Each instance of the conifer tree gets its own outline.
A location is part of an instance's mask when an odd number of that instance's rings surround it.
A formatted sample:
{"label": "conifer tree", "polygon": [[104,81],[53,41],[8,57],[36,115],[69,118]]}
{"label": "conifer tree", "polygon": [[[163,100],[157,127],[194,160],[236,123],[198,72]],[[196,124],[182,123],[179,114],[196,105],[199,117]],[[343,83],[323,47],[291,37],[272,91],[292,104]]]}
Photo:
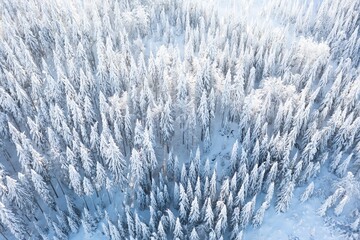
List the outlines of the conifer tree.
{"label": "conifer tree", "polygon": [[216,168],[215,166],[210,182],[209,190],[210,196],[210,198],[214,200],[216,195],[217,189],[217,181]]}
{"label": "conifer tree", "polygon": [[304,192],[301,196],[300,201],[303,202],[307,201],[312,194],[313,194],[314,188],[314,184],[312,181],[305,190]]}
{"label": "conifer tree", "polygon": [[204,92],[203,90],[202,94],[198,108],[198,114],[199,120],[201,124],[202,129],[201,136],[201,140],[205,139],[204,138],[206,129],[209,127],[210,115],[209,117],[208,103],[205,90]]}
{"label": "conifer tree", "polygon": [[14,179],[9,176],[5,176],[6,180],[7,194],[10,200],[14,202],[21,210],[26,212],[28,213],[32,213],[34,209],[33,209],[32,205],[34,200],[32,195],[28,190],[28,189],[24,187],[20,182],[15,179]]}
{"label": "conifer tree", "polygon": [[161,240],[165,240],[167,239],[165,231],[161,221],[160,220],[157,231],[158,239]]}
{"label": "conifer tree", "polygon": [[82,196],[83,195],[83,191],[81,175],[78,172],[73,165],[69,165],[69,173],[70,185],[74,190],[74,191],[78,196]]}
{"label": "conifer tree", "polygon": [[143,169],[141,157],[138,151],[134,148],[133,147],[130,159],[130,167],[131,175],[130,182],[129,182],[132,187],[134,187],[138,185],[143,179]]}
{"label": "conifer tree", "polygon": [[125,187],[126,178],[125,173],[126,169],[126,165],[124,157],[116,143],[114,141],[112,137],[110,136],[109,141],[109,143],[106,147],[106,156],[107,162],[109,169],[113,174],[114,180],[114,182],[119,183],[120,183],[121,187]]}
{"label": "conifer tree", "polygon": [[30,237],[28,233],[27,232],[26,227],[22,220],[17,217],[13,211],[0,202],[0,220],[11,232],[15,237],[19,239],[23,239],[28,236],[29,237]]}
{"label": "conifer tree", "polygon": [[276,207],[276,210],[279,212],[286,212],[289,207],[291,199],[292,201],[293,193],[295,185],[293,182],[294,181],[290,181],[283,185],[283,186],[280,190],[280,192],[278,196]]}
{"label": "conifer tree", "polygon": [[247,226],[253,215],[254,210],[255,206],[256,196],[254,196],[250,201],[245,204],[241,211],[240,222],[240,224],[243,228]]}
{"label": "conifer tree", "polygon": [[192,240],[199,240],[200,239],[197,233],[195,228],[194,227],[192,231],[191,231],[189,239]]}
{"label": "conifer tree", "polygon": [[96,230],[96,223],[93,217],[87,208],[85,208],[83,209],[82,224],[83,226],[85,231],[87,234],[91,234],[92,232]]}
{"label": "conifer tree", "polygon": [[259,209],[257,211],[254,216],[252,220],[253,225],[256,227],[260,226],[262,223],[264,219],[264,215],[268,205],[270,204],[266,202],[263,202],[263,203]]}
{"label": "conifer tree", "polygon": [[183,239],[183,229],[180,222],[179,218],[177,218],[176,221],[173,234],[174,234],[174,239]]}
{"label": "conifer tree", "polygon": [[237,164],[238,166],[238,141],[237,139],[233,145],[230,158],[231,169],[231,173],[235,173],[233,172],[238,168]]}
{"label": "conifer tree", "polygon": [[211,202],[210,198],[207,198],[206,203],[206,207],[204,216],[204,220],[207,227],[211,229],[213,227],[214,221],[214,214],[212,209]]}
{"label": "conifer tree", "polygon": [[167,98],[170,99],[166,102],[163,110],[160,117],[160,128],[162,132],[163,140],[164,144],[168,145],[167,146],[167,152],[169,152],[169,147],[170,141],[172,137],[174,134],[174,128],[173,123],[174,125],[174,119],[171,107],[171,101],[170,97]]}
{"label": "conifer tree", "polygon": [[190,210],[189,219],[190,224],[195,225],[200,219],[200,213],[198,201],[196,195],[193,201],[192,201]]}
{"label": "conifer tree", "polygon": [[31,179],[34,185],[34,187],[36,191],[44,201],[45,202],[52,208],[55,206],[55,203],[54,199],[51,194],[49,189],[48,189],[47,185],[44,180],[42,176],[37,173],[33,170],[31,170]]}

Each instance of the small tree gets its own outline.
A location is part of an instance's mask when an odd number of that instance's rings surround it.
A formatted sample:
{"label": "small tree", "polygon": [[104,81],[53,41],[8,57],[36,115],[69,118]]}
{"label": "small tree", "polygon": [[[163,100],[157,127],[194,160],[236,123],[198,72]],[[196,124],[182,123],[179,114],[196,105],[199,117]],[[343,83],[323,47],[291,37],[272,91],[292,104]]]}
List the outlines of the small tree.
{"label": "small tree", "polygon": [[252,199],[252,200],[245,204],[241,211],[240,224],[243,228],[245,228],[251,219],[254,211],[255,205],[256,197],[255,195]]}
{"label": "small tree", "polygon": [[193,229],[190,234],[189,240],[199,240],[200,239],[197,233],[196,228],[193,228]]}
{"label": "small tree", "polygon": [[78,196],[82,196],[83,192],[82,182],[81,177],[80,175],[72,164],[70,164],[69,167],[69,171],[70,185],[74,190],[74,191]]}
{"label": "small tree", "polygon": [[95,231],[97,227],[96,225],[97,225],[95,220],[87,208],[84,208],[83,211],[82,224],[84,228],[85,232],[85,233],[90,234]]}
{"label": "small tree", "polygon": [[257,227],[261,225],[263,221],[265,212],[269,204],[270,203],[264,202],[263,203],[254,216],[252,222],[255,227]]}
{"label": "small tree", "polygon": [[303,194],[301,196],[300,201],[303,202],[307,201],[309,198],[310,197],[312,196],[314,189],[314,184],[312,181],[305,190]]}
{"label": "small tree", "polygon": [[176,221],[174,230],[173,235],[174,233],[174,239],[178,238],[179,239],[183,239],[183,231],[179,218],[177,218]]}
{"label": "small tree", "polygon": [[286,212],[289,207],[291,199],[292,201],[293,193],[295,185],[293,181],[291,181],[286,184],[283,185],[278,196],[276,207],[275,207],[277,212]]}
{"label": "small tree", "polygon": [[194,199],[192,202],[190,210],[189,218],[190,224],[194,225],[193,226],[198,222],[200,218],[200,214],[198,201],[196,195]]}
{"label": "small tree", "polygon": [[42,176],[34,171],[35,170],[31,170],[31,179],[34,185],[34,187],[37,192],[41,197],[49,206],[53,208],[55,206],[55,202],[54,199],[50,193],[50,191]]}
{"label": "small tree", "polygon": [[7,208],[4,204],[0,202],[0,220],[4,225],[8,227],[8,228],[15,237],[19,239],[24,239],[27,234],[28,236],[26,228],[24,224],[15,214],[11,209]]}

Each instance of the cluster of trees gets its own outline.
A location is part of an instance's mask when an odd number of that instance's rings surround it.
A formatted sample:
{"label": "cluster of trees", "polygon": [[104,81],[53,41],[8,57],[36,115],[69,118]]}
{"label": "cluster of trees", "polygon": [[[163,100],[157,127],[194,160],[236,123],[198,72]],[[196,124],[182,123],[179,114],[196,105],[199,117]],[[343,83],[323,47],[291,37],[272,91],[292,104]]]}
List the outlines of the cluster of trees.
{"label": "cluster of trees", "polygon": [[[297,35],[315,37],[299,39],[289,48],[285,33],[268,29],[265,24],[248,26],[246,21],[228,19],[220,24],[216,11],[199,7],[186,1],[97,1],[71,1],[65,6],[62,1],[42,2],[38,1],[2,0],[0,42],[0,195],[0,234],[6,239],[52,239],[66,239],[82,227],[89,235],[99,227],[109,239],[183,239],[187,236],[191,239],[241,239],[243,230],[250,224],[261,226],[267,209],[273,204],[279,213],[289,209],[295,186],[308,185],[300,200],[305,201],[312,195],[315,186],[311,179],[324,167],[344,178],[333,195],[328,198],[318,211],[323,216],[330,207],[335,206],[335,214],[340,214],[346,204],[360,196],[352,190],[358,189],[360,152],[359,60],[360,44],[358,28],[360,3],[353,0],[344,5],[338,1],[324,1],[315,14],[312,4],[304,6],[296,19],[285,9],[298,6],[279,0],[269,1],[269,16],[274,15],[286,25],[284,29],[294,26]],[[234,125],[235,142],[232,147],[225,174],[219,174],[217,164],[213,165],[206,156],[211,149],[212,137],[218,136],[214,129],[219,126],[226,135]],[[189,161],[177,157],[179,143],[191,152]],[[353,230],[358,231],[360,219],[354,219]]]}

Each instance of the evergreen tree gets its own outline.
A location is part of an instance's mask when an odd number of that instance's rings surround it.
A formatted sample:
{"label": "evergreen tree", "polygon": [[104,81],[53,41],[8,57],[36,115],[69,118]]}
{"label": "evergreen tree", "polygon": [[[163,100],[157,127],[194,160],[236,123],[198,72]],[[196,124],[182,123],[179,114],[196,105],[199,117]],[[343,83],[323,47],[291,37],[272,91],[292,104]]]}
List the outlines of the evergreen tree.
{"label": "evergreen tree", "polygon": [[210,196],[211,199],[215,199],[216,194],[217,190],[217,179],[216,172],[216,168],[215,166],[210,182],[209,190]]}
{"label": "evergreen tree", "polygon": [[109,169],[113,174],[114,180],[116,183],[120,183],[121,187],[125,187],[126,178],[125,173],[126,169],[126,165],[124,157],[116,143],[114,141],[112,137],[110,136],[109,141],[109,143],[106,147],[106,158]]}
{"label": "evergreen tree", "polygon": [[198,114],[199,120],[201,124],[202,129],[201,140],[205,139],[204,138],[204,135],[206,130],[209,126],[210,116],[209,117],[208,103],[205,90],[204,92],[203,90],[202,94],[198,108]]}
{"label": "evergreen tree", "polygon": [[198,177],[196,182],[194,194],[197,199],[198,199],[199,203],[203,202],[202,201],[202,193],[201,189],[202,190],[201,188],[200,177]]}
{"label": "evergreen tree", "polygon": [[97,227],[96,224],[95,220],[87,208],[85,208],[83,209],[82,224],[86,233],[89,234],[95,231]]}
{"label": "evergreen tree", "polygon": [[108,221],[109,228],[109,232],[111,237],[111,239],[121,239],[121,234],[117,226],[110,221]]}
{"label": "evergreen tree", "polygon": [[185,164],[183,164],[182,167],[181,171],[181,175],[180,179],[182,184],[186,184],[188,176],[187,177],[187,172]]}
{"label": "evergreen tree", "polygon": [[34,185],[34,187],[36,191],[44,201],[45,202],[52,208],[55,206],[55,203],[54,199],[51,194],[49,189],[48,189],[47,185],[44,180],[42,176],[37,173],[33,170],[31,170],[31,179]]}
{"label": "evergreen tree", "polygon": [[254,210],[255,206],[256,196],[254,196],[251,201],[247,202],[244,206],[241,211],[240,222],[240,224],[243,228],[247,226],[253,215]]}
{"label": "evergreen tree", "polygon": [[89,178],[85,177],[84,178],[83,183],[83,187],[85,195],[90,196],[94,194],[95,192],[95,190],[93,184]]}
{"label": "evergreen tree", "polygon": [[171,139],[174,134],[174,128],[173,123],[174,125],[174,119],[171,107],[171,99],[172,98],[168,97],[169,100],[166,102],[163,110],[160,117],[160,128],[162,132],[163,140],[163,141],[167,146],[168,149],[167,150],[169,153],[169,144]]}
{"label": "evergreen tree", "polygon": [[133,147],[130,159],[130,168],[131,174],[130,183],[129,181],[131,187],[137,186],[142,181],[144,172],[142,171],[144,170],[142,164],[141,157],[138,151],[134,148]]}
{"label": "evergreen tree", "polygon": [[83,192],[82,181],[81,176],[78,172],[73,165],[69,165],[69,173],[70,185],[74,190],[74,191],[78,196],[82,196]]}
{"label": "evergreen tree", "polygon": [[166,240],[167,238],[166,234],[163,227],[162,223],[160,220],[157,231],[158,239],[161,240]]}
{"label": "evergreen tree", "polygon": [[33,198],[32,194],[20,183],[16,180],[10,177],[11,176],[5,176],[6,180],[7,194],[10,200],[14,202],[21,210],[30,213],[34,212],[33,211],[33,207],[32,207],[34,199]]}
{"label": "evergreen tree", "polygon": [[82,144],[80,146],[80,156],[82,164],[83,167],[87,176],[91,177],[93,174],[94,163],[90,156],[90,153],[88,149]]}
{"label": "evergreen tree", "polygon": [[292,201],[293,193],[295,185],[292,180],[291,182],[287,182],[280,190],[280,192],[278,196],[276,207],[277,212],[285,212],[289,207],[291,199]]}
{"label": "evergreen tree", "polygon": [[173,235],[174,233],[174,239],[183,239],[183,229],[180,222],[179,218],[177,218],[176,221],[174,230]]}
{"label": "evergreen tree", "polygon": [[229,180],[228,178],[224,180],[220,190],[220,198],[221,200],[225,200],[228,195],[230,192],[230,187]]}
{"label": "evergreen tree", "polygon": [[233,145],[230,158],[231,169],[231,173],[235,173],[233,172],[238,168],[237,163],[238,165],[238,141],[237,139]]}
{"label": "evergreen tree", "polygon": [[206,206],[204,218],[205,223],[207,227],[211,229],[213,227],[214,221],[214,216],[211,204],[211,201],[209,197],[206,201]]}
{"label": "evergreen tree", "polygon": [[72,201],[69,196],[65,195],[66,205],[67,203],[68,216],[69,214],[68,219],[69,225],[72,232],[76,232],[78,230],[80,222],[80,214],[77,208],[75,208],[75,206],[73,202]]}
{"label": "evergreen tree", "polygon": [[166,170],[167,176],[168,176],[170,180],[174,180],[175,178],[175,174],[177,171],[175,164],[175,156],[174,158],[173,153],[172,149],[171,149],[168,155],[166,165]]}
{"label": "evergreen tree", "polygon": [[96,173],[94,183],[95,181],[95,187],[97,191],[100,191],[103,186],[105,185],[106,181],[106,171],[105,169],[100,162],[97,162],[96,165]]}
{"label": "evergreen tree", "polygon": [[18,218],[12,210],[4,205],[4,204],[0,202],[0,219],[1,223],[5,225],[17,239],[25,239],[25,236],[31,237],[28,235],[26,227],[22,220]]}
{"label": "evergreen tree", "polygon": [[346,172],[347,172],[347,169],[351,161],[353,154],[352,152],[342,163],[338,165],[335,171],[338,176],[340,177],[344,177]]}
{"label": "evergreen tree", "polygon": [[307,201],[312,194],[313,194],[314,188],[314,184],[312,181],[305,190],[304,192],[301,196],[300,201],[303,202]]}
{"label": "evergreen tree", "polygon": [[255,227],[257,227],[261,225],[264,219],[264,215],[268,205],[270,204],[266,202],[263,202],[263,203],[259,209],[258,209],[253,218],[252,222]]}
{"label": "evergreen tree", "polygon": [[215,225],[215,231],[218,238],[222,235],[227,227],[227,208],[225,204],[221,201],[218,201],[217,203],[217,207],[219,207],[219,213],[216,224]]}
{"label": "evergreen tree", "polygon": [[157,166],[157,159],[155,153],[155,151],[153,147],[153,143],[151,139],[150,132],[146,129],[145,128],[143,143],[143,150],[144,158],[146,161],[146,162],[147,171],[150,173],[155,170],[155,169]]}
{"label": "evergreen tree", "polygon": [[251,196],[254,192],[255,194],[256,188],[257,183],[258,185],[258,179],[259,175],[258,170],[258,166],[256,163],[252,170],[250,174],[249,185],[249,193]]}
{"label": "evergreen tree", "polygon": [[189,219],[190,224],[194,225],[199,221],[200,217],[200,213],[198,201],[196,195],[193,201],[192,201],[190,210]]}
{"label": "evergreen tree", "polygon": [[194,227],[192,231],[191,231],[189,239],[192,240],[199,240],[200,239],[197,233],[195,228]]}

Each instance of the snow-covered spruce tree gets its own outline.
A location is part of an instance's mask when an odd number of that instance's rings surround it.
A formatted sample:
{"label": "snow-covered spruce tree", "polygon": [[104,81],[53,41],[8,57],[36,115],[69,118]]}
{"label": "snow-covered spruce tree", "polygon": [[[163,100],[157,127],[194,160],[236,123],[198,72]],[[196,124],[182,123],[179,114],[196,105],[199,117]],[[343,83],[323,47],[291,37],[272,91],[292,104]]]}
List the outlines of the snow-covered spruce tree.
{"label": "snow-covered spruce tree", "polygon": [[213,210],[211,205],[211,201],[210,198],[206,198],[208,199],[204,202],[206,202],[205,213],[203,214],[204,216],[203,218],[207,227],[210,229],[213,228],[214,220],[214,215]]}
{"label": "snow-covered spruce tree", "polygon": [[219,213],[215,224],[215,232],[218,238],[220,238],[225,231],[225,230],[227,227],[227,207],[224,202],[220,201],[218,201],[216,205]]}
{"label": "snow-covered spruce tree", "polygon": [[197,197],[195,197],[191,204],[189,216],[189,223],[194,225],[195,227],[196,223],[200,220],[200,211],[198,202]]}
{"label": "snow-covered spruce tree", "polygon": [[74,191],[78,196],[82,196],[83,194],[83,188],[81,176],[78,172],[73,165],[69,165],[69,174],[70,184]]}
{"label": "snow-covered spruce tree", "polygon": [[232,148],[230,160],[232,174],[238,167],[238,158],[239,144],[237,139],[234,144]]}
{"label": "snow-covered spruce tree", "polygon": [[2,203],[0,203],[0,219],[1,223],[5,225],[16,238],[21,239],[25,239],[26,237],[30,237],[30,236],[23,221],[17,217],[13,211],[7,207]]}
{"label": "snow-covered spruce tree", "polygon": [[174,237],[174,239],[182,239],[183,237],[183,229],[181,224],[179,218],[177,218],[176,221],[173,233]]}
{"label": "snow-covered spruce tree", "polygon": [[144,171],[140,154],[135,148],[133,148],[131,153],[130,160],[130,164],[131,178],[129,182],[130,185],[136,189],[136,187],[140,184],[143,179],[144,174],[143,170]]}
{"label": "snow-covered spruce tree", "polygon": [[96,224],[95,220],[92,215],[87,208],[84,208],[83,213],[82,219],[81,219],[84,229],[87,234],[91,234],[92,232],[96,230]]}
{"label": "snow-covered spruce tree", "polygon": [[174,124],[173,110],[171,109],[172,107],[171,99],[172,98],[168,97],[169,100],[165,103],[163,110],[161,113],[160,120],[160,128],[162,132],[162,136],[164,144],[167,146],[167,152],[169,152],[169,147],[172,136],[173,138],[174,132],[174,128],[173,124]]}
{"label": "snow-covered spruce tree", "polygon": [[245,228],[247,226],[251,219],[252,218],[255,207],[256,195],[253,198],[242,207],[240,218],[240,224],[242,228]]}
{"label": "snow-covered spruce tree", "polygon": [[293,197],[293,193],[295,185],[293,181],[290,181],[283,185],[280,189],[280,191],[278,195],[276,206],[276,211],[279,212],[284,212],[288,210],[290,203]]}
{"label": "snow-covered spruce tree", "polygon": [[305,190],[303,194],[301,196],[300,201],[303,202],[307,201],[312,195],[314,190],[314,182],[311,182]]}
{"label": "snow-covered spruce tree", "polygon": [[109,142],[106,147],[105,151],[105,155],[109,169],[113,174],[114,181],[118,184],[119,182],[121,187],[124,187],[126,182],[126,175],[125,177],[126,166],[124,157],[119,148],[113,139],[110,134],[109,141]]}
{"label": "snow-covered spruce tree", "polygon": [[54,208],[55,206],[55,202],[53,196],[52,196],[50,191],[42,176],[34,171],[35,170],[31,170],[31,179],[34,185],[34,187],[36,191],[44,201],[46,203],[50,206],[48,207]]}
{"label": "snow-covered spruce tree", "polygon": [[202,128],[201,129],[201,140],[204,140],[206,130],[209,126],[210,117],[209,114],[208,103],[206,93],[207,92],[203,91],[201,97],[198,108],[198,117]]}
{"label": "snow-covered spruce tree", "polygon": [[11,178],[10,176],[6,176],[7,195],[11,201],[13,201],[16,205],[18,207],[27,214],[31,214],[34,212],[33,201],[35,201],[32,194],[31,193],[24,185],[15,179]]}

